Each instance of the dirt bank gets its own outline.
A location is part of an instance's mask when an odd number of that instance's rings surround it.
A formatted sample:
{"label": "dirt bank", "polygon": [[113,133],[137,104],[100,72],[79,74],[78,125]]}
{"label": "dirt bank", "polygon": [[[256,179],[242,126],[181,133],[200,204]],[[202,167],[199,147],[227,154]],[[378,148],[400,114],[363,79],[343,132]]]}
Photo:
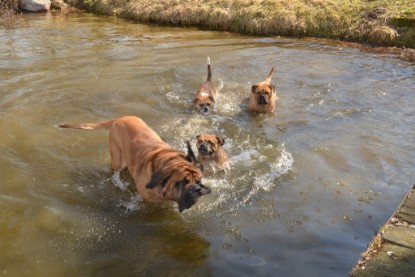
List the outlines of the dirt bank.
{"label": "dirt bank", "polygon": [[70,4],[100,14],[113,15],[143,23],[151,23],[199,28],[204,29],[227,31],[251,35],[270,36],[318,37],[348,41],[368,43],[379,46],[394,46],[415,48],[415,1],[411,0],[310,0],[160,0],[156,1],[142,0],[66,0]]}

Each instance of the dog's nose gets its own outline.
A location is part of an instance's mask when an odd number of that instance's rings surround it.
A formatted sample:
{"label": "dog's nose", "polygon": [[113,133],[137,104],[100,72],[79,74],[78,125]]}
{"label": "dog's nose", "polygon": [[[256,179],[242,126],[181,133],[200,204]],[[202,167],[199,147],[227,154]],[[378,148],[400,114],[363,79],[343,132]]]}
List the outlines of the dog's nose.
{"label": "dog's nose", "polygon": [[260,95],[259,102],[259,104],[267,104],[267,103],[266,99],[264,95]]}
{"label": "dog's nose", "polygon": [[204,143],[200,145],[199,150],[203,152],[207,152],[208,150],[208,149],[205,143]]}
{"label": "dog's nose", "polygon": [[197,184],[192,188],[192,192],[196,194],[201,196],[202,195],[209,194],[211,191],[211,189],[207,187],[202,184],[197,185]]}
{"label": "dog's nose", "polygon": [[203,111],[205,112],[205,113],[209,111],[209,108],[207,107],[205,107]]}

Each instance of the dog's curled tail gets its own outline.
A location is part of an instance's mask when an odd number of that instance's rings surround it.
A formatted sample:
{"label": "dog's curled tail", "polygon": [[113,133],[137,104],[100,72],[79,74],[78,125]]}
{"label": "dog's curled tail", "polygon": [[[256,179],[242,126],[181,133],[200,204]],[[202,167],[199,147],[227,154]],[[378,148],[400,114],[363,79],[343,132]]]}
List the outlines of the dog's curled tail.
{"label": "dog's curled tail", "polygon": [[208,55],[207,60],[207,66],[208,70],[207,81],[211,81],[212,74],[211,71],[210,58]]}
{"label": "dog's curled tail", "polygon": [[271,81],[272,76],[275,70],[275,67],[272,67],[267,77],[264,82],[269,84]]}
{"label": "dog's curled tail", "polygon": [[84,123],[66,124],[62,124],[58,126],[61,128],[71,128],[75,129],[92,130],[109,129],[116,119],[112,119],[112,120],[105,121],[93,123]]}

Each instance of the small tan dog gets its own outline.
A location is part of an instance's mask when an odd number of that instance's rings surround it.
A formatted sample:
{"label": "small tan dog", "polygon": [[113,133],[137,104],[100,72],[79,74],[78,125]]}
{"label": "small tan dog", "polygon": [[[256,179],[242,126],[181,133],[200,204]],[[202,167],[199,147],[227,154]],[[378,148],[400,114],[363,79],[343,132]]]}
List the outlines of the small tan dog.
{"label": "small tan dog", "polygon": [[203,166],[209,165],[213,172],[216,172],[216,166],[228,173],[231,163],[226,152],[222,146],[224,145],[225,141],[224,139],[218,136],[209,134],[196,135],[197,143],[196,143],[199,155],[198,157],[200,162]]}
{"label": "small tan dog", "polygon": [[60,125],[61,128],[72,128],[88,130],[109,129],[110,137],[110,152],[112,169],[117,173],[127,168],[133,178],[138,191],[145,201],[158,202],[168,200],[172,200],[178,203],[179,212],[189,208],[196,203],[200,197],[211,192],[209,188],[205,186],[201,183],[202,177],[202,167],[192,150],[189,142],[187,142],[188,154],[174,149],[160,138],[144,121],[137,117],[131,116],[127,116],[102,122],[92,123],[64,124]]}
{"label": "small tan dog", "polygon": [[264,113],[271,112],[275,112],[276,90],[274,85],[270,84],[272,76],[275,70],[273,66],[268,75],[264,81],[252,86],[251,92],[248,103],[248,110],[252,112]]}
{"label": "small tan dog", "polygon": [[215,99],[217,94],[217,90],[212,82],[212,75],[211,70],[210,59],[208,56],[207,61],[207,66],[208,72],[207,79],[206,81],[202,83],[193,100],[193,103],[197,110],[198,110],[203,114],[207,114],[213,107],[215,103]]}

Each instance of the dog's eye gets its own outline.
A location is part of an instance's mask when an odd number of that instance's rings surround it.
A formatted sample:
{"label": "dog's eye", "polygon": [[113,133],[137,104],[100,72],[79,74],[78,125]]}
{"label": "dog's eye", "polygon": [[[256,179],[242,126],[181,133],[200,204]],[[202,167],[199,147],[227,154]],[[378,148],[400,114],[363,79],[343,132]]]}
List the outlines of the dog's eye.
{"label": "dog's eye", "polygon": [[211,104],[209,103],[207,103],[207,106],[211,106]]}
{"label": "dog's eye", "polygon": [[202,107],[205,105],[201,104],[198,106],[202,108]]}
{"label": "dog's eye", "polygon": [[175,183],[175,186],[179,188],[180,187],[187,185],[189,182],[190,184],[190,182],[187,177],[183,179],[184,180],[178,181]]}

